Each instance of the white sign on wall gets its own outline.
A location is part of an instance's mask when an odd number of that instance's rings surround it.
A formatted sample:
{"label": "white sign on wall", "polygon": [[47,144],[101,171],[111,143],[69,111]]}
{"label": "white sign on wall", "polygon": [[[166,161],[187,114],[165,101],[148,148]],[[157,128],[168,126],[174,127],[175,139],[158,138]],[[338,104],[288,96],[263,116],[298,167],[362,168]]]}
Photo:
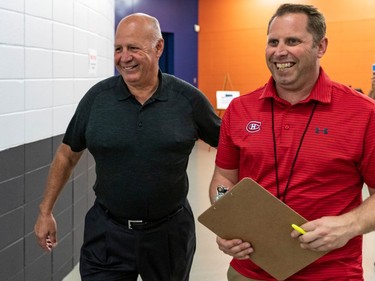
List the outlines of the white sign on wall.
{"label": "white sign on wall", "polygon": [[89,74],[96,74],[97,72],[97,51],[93,49],[89,49]]}
{"label": "white sign on wall", "polygon": [[231,101],[236,97],[240,96],[240,92],[238,91],[216,91],[216,95],[217,109],[219,110],[223,110],[227,109],[228,106]]}

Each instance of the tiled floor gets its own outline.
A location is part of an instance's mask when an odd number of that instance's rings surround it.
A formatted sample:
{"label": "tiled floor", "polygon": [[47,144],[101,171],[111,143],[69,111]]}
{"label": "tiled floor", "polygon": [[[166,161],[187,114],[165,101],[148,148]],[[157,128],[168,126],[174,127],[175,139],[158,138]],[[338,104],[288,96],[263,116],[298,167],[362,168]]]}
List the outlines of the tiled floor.
{"label": "tiled floor", "polygon": [[[197,237],[197,249],[191,273],[190,281],[226,281],[226,272],[230,258],[218,250],[215,240],[215,235],[197,221],[196,225]],[[209,207],[208,188],[211,178],[213,172],[216,150],[199,141],[196,145],[191,155],[188,170],[190,184],[189,199],[196,217]],[[364,241],[364,255],[363,262],[365,273],[365,281],[375,281],[375,269],[374,265],[375,259],[375,233],[365,235]],[[63,281],[80,281],[77,266],[68,277]],[[364,196],[368,196],[368,193],[364,192]]]}

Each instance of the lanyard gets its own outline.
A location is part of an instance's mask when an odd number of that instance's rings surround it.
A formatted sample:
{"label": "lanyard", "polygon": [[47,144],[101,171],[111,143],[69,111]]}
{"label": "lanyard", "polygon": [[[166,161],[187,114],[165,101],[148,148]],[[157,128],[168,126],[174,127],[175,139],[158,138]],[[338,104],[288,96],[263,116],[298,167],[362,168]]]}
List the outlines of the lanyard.
{"label": "lanyard", "polygon": [[302,144],[306,133],[308,129],[315,111],[317,107],[318,103],[316,100],[312,110],[304,131],[301,137],[300,142],[295,155],[294,158],[291,168],[286,186],[283,195],[280,194],[279,176],[278,171],[277,147],[276,140],[275,128],[274,107],[274,101],[275,100],[271,99],[272,122],[272,124],[273,144],[274,148],[274,161],[275,169],[276,181],[277,193],[277,197],[285,203],[287,193],[289,186],[293,173],[295,164],[297,160]]}

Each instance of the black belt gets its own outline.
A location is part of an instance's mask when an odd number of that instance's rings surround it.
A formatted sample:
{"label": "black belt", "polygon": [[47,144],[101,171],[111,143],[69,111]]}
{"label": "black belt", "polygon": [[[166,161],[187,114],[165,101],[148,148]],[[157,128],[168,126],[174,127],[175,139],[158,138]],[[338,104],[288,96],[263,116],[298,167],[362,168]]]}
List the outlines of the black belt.
{"label": "black belt", "polygon": [[110,212],[106,207],[99,203],[98,203],[104,210],[110,218],[119,223],[125,226],[129,229],[136,230],[141,230],[150,229],[155,227],[167,221],[179,213],[183,209],[183,205],[166,216],[156,220],[147,221],[143,220],[140,220],[126,219],[122,217],[113,216]]}

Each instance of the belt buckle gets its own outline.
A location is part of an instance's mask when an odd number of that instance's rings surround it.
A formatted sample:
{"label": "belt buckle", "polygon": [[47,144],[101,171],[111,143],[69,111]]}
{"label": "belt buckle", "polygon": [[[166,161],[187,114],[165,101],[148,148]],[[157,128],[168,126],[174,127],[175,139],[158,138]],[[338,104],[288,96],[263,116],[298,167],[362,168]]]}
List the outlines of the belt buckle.
{"label": "belt buckle", "polygon": [[132,229],[132,225],[130,224],[135,223],[141,223],[144,221],[142,220],[128,220],[128,229]]}

